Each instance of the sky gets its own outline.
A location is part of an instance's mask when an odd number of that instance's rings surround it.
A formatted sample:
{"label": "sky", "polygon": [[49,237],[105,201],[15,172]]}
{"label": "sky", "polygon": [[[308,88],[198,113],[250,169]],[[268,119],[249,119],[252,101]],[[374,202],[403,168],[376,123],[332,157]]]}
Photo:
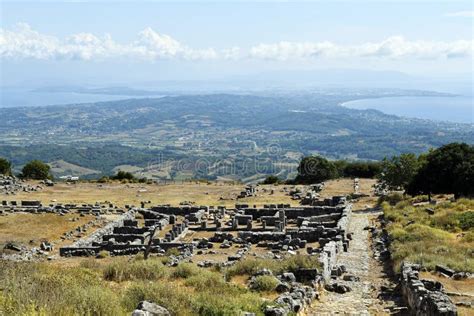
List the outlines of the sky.
{"label": "sky", "polygon": [[455,77],[460,74],[472,74],[474,49],[473,34],[474,13],[472,1],[358,1],[252,2],[248,1],[234,2],[227,1],[213,2],[109,1],[29,2],[21,1],[0,1],[0,44],[1,72],[0,85],[5,86],[25,84],[128,84],[164,80],[213,80],[289,71],[317,71],[325,69],[361,69],[381,71],[397,71],[418,76]]}

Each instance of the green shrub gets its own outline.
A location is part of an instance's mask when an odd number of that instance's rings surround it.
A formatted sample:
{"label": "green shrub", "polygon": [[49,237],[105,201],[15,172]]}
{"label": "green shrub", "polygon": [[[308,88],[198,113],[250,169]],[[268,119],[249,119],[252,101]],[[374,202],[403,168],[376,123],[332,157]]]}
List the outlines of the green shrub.
{"label": "green shrub", "polygon": [[378,203],[380,206],[383,202],[387,202],[391,205],[395,205],[400,202],[404,200],[404,195],[398,192],[394,192],[386,195],[380,196],[378,199]]}
{"label": "green shrub", "polygon": [[459,227],[460,222],[458,216],[454,211],[448,210],[440,210],[433,216],[432,217],[430,221],[430,226],[436,227],[447,231],[455,232],[460,230]]}
{"label": "green shrub", "polygon": [[173,277],[178,278],[188,278],[195,275],[199,274],[201,272],[199,268],[195,265],[191,263],[180,263],[174,270],[172,274]]}
{"label": "green shrub", "polygon": [[458,215],[459,224],[462,230],[469,230],[473,228],[474,228],[474,211],[468,211]]}
{"label": "green shrub", "polygon": [[266,292],[275,290],[275,289],[279,283],[278,279],[272,275],[261,275],[256,277],[255,278],[251,285],[252,289],[256,290],[257,291],[262,291]]}
{"label": "green shrub", "polygon": [[133,181],[132,182],[136,180],[135,176],[132,173],[119,170],[116,175],[112,176],[111,179],[116,180],[123,181],[121,180],[131,181]]}
{"label": "green shrub", "polygon": [[466,234],[462,237],[462,241],[467,243],[471,243],[474,242],[474,230],[471,230],[471,231],[464,233]]}
{"label": "green shrub", "polygon": [[269,177],[268,175],[262,183],[263,184],[277,184],[281,181],[280,180],[277,176],[271,175]]}
{"label": "green shrub", "polygon": [[193,287],[199,291],[206,290],[215,291],[219,292],[229,284],[226,283],[222,274],[202,269],[197,274],[191,275],[186,278],[185,285]]}

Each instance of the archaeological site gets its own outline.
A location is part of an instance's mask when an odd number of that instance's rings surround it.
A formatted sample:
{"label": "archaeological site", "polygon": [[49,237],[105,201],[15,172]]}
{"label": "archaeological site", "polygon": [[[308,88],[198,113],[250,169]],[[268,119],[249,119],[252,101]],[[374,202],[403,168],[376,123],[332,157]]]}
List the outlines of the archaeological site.
{"label": "archaeological site", "polygon": [[[91,259],[108,272],[104,272],[104,279],[157,282],[174,286],[175,279],[157,278],[146,264],[158,264],[159,273],[176,274],[191,267],[194,274],[199,275],[199,270],[221,278],[219,282],[256,294],[262,303],[257,311],[240,306],[230,314],[243,315],[326,315],[341,314],[364,315],[375,314],[458,315],[458,309],[470,310],[470,292],[451,291],[453,281],[467,287],[472,281],[472,275],[466,271],[455,271],[440,263],[435,270],[436,279],[427,278],[426,268],[414,262],[403,261],[399,273],[393,271],[387,222],[381,209],[370,205],[378,195],[384,194],[373,182],[365,179],[341,180],[306,186],[272,186],[266,185],[248,186],[240,191],[230,184],[234,196],[221,205],[201,205],[188,201],[176,205],[158,204],[142,199],[139,203],[119,205],[107,200],[95,203],[49,202],[34,199],[36,193],[46,190],[57,193],[61,199],[60,186],[79,194],[77,184],[54,184],[39,191],[27,189],[21,195],[31,199],[15,199],[17,193],[23,189],[11,179],[4,180],[4,197],[0,206],[0,220],[20,219],[30,224],[23,225],[20,221],[9,237],[1,234],[3,246],[1,261],[4,266],[27,263],[54,266],[72,266],[78,269]],[[130,315],[176,315],[189,312],[162,300],[154,300],[153,296],[143,295]],[[43,224],[49,217],[68,222],[55,229]],[[137,190],[140,199],[150,196],[147,191],[154,185],[147,185]],[[210,195],[202,190],[216,183],[199,186],[198,195]],[[144,271],[127,272],[126,266],[135,266],[139,262],[143,263],[135,269]],[[181,190],[191,190],[196,188],[182,183]],[[274,198],[275,203],[262,203],[263,196],[267,202]],[[188,290],[189,286],[183,286],[180,291]]]}

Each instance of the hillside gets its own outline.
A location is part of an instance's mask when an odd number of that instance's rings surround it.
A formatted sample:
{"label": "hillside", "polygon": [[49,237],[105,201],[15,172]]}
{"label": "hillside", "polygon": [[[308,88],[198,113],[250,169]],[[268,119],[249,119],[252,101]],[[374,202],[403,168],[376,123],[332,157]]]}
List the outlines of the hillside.
{"label": "hillside", "polygon": [[403,152],[419,152],[453,141],[474,142],[474,129],[472,125],[467,125],[397,117],[372,110],[356,110],[343,107],[338,104],[346,101],[361,98],[375,98],[380,96],[414,94],[413,91],[398,91],[374,90],[355,93],[351,91],[307,93],[289,96],[284,94],[262,96],[225,94],[176,96],[151,99],[136,99],[88,104],[0,109],[3,120],[0,132],[3,136],[0,145],[0,156],[5,156],[18,166],[33,158],[39,158],[49,162],[60,160],[86,168],[97,170],[107,174],[119,165],[128,165],[151,177],[177,178],[196,177],[215,178],[219,176],[235,175],[240,178],[261,174],[279,173],[286,177],[293,172],[300,156],[317,153],[335,158],[378,159]]}

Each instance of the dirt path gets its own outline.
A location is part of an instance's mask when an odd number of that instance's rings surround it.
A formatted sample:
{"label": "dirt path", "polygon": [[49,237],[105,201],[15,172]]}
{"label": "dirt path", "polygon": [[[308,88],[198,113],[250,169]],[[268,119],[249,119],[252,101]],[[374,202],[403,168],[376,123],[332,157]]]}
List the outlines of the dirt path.
{"label": "dirt path", "polygon": [[349,226],[349,232],[353,232],[353,237],[348,252],[341,253],[338,258],[338,264],[347,266],[347,274],[351,274],[359,279],[356,281],[345,281],[340,278],[336,281],[348,286],[353,290],[343,294],[324,291],[321,296],[320,300],[312,309],[308,314],[311,315],[373,315],[396,314],[398,310],[397,302],[399,298],[386,295],[381,289],[388,290],[393,289],[395,286],[384,272],[384,267],[380,262],[373,259],[371,245],[370,235],[369,231],[364,228],[370,225],[372,219],[376,217],[377,213],[360,213],[354,212]]}

